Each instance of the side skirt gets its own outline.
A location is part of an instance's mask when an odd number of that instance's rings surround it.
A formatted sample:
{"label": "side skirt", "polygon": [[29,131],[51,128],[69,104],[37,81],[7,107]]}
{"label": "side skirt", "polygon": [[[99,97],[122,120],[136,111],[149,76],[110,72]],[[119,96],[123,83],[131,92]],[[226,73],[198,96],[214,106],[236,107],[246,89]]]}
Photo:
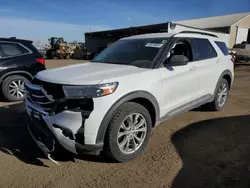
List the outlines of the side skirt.
{"label": "side skirt", "polygon": [[193,109],[205,104],[209,102],[212,102],[214,98],[214,96],[210,94],[206,95],[205,95],[193,101],[189,102],[188,103],[176,108],[172,110],[162,117],[156,122],[156,126],[165,121],[174,116],[176,116],[185,112],[187,112]]}

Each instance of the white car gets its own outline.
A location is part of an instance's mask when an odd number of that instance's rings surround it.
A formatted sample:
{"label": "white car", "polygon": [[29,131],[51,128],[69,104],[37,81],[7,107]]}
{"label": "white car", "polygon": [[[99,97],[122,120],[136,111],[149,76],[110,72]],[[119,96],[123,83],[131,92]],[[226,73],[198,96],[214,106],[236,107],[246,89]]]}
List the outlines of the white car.
{"label": "white car", "polygon": [[67,150],[77,154],[98,154],[102,151],[114,160],[120,162],[128,161],[136,158],[145,150],[153,127],[173,116],[190,110],[208,102],[213,110],[221,110],[224,106],[228,97],[228,93],[232,85],[234,76],[233,65],[225,43],[215,36],[207,33],[189,32],[177,33],[179,34],[158,33],[133,36],[121,39],[103,51],[89,63],[74,65],[42,71],[37,74],[31,83],[26,84],[28,94],[25,100],[26,108],[30,118],[29,131],[38,145],[50,159],[58,144]]}

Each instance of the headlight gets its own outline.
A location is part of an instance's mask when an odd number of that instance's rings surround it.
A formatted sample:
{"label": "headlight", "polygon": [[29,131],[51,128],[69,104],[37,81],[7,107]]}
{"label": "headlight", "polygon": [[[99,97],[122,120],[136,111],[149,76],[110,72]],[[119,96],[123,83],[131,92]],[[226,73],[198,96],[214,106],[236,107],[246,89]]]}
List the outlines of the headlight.
{"label": "headlight", "polygon": [[75,99],[88,98],[99,97],[111,94],[115,91],[118,85],[118,82],[113,82],[115,83],[110,83],[97,85],[83,86],[63,86],[63,90],[65,95],[68,99]]}

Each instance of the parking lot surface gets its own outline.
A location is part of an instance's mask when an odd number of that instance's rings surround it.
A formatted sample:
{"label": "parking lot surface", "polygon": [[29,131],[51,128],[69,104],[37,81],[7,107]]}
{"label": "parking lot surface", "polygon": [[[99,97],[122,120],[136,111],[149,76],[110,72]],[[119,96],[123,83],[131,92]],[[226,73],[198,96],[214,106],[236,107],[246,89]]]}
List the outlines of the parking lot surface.
{"label": "parking lot surface", "polygon": [[[144,155],[133,161],[124,164],[110,163],[107,159],[102,157],[84,156],[80,157],[67,153],[63,156],[58,156],[59,166],[46,159],[34,143],[30,137],[27,130],[27,120],[22,103],[13,104],[6,107],[10,103],[0,103],[5,106],[0,109],[0,187],[99,187],[171,187],[176,188],[195,187],[230,187],[234,188],[239,187],[244,188],[250,187],[250,75],[250,66],[238,66],[235,72],[235,80],[226,107],[220,112],[212,112],[203,108],[195,110],[173,118],[166,122],[154,128],[147,150]],[[74,63],[79,63],[79,61],[71,61],[62,60],[60,61],[47,61],[47,66],[52,67]]]}

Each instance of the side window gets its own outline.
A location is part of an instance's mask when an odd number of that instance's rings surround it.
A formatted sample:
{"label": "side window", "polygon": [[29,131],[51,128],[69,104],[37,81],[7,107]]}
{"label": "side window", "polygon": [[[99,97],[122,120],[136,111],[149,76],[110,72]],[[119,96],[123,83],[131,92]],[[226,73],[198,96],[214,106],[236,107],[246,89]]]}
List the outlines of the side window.
{"label": "side window", "polygon": [[194,55],[194,58],[196,61],[208,59],[217,57],[217,54],[214,48],[211,43],[210,43],[208,39],[204,39],[194,38],[192,40],[192,47]]}
{"label": "side window", "polygon": [[220,49],[225,56],[228,55],[229,55],[229,51],[225,43],[223,42],[215,41],[216,44]]}
{"label": "side window", "polygon": [[20,45],[16,43],[0,43],[2,53],[1,51],[1,57],[7,57],[20,55],[24,54],[29,53],[29,51]]}
{"label": "side window", "polygon": [[178,42],[174,44],[174,46],[170,51],[170,53],[168,59],[169,59],[174,55],[183,55],[187,57],[190,63],[191,62],[193,61],[193,57],[191,48],[190,44],[188,40],[179,40]]}

